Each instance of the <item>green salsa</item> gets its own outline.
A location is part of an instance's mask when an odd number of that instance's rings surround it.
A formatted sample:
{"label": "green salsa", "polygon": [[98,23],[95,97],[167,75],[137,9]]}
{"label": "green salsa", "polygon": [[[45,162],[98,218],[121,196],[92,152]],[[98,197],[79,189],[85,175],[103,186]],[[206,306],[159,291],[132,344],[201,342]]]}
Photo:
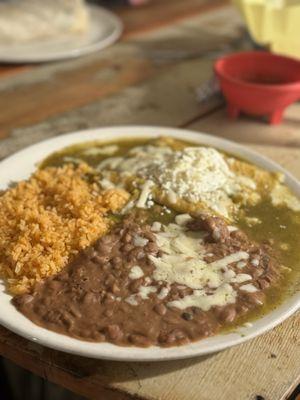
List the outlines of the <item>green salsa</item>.
{"label": "green salsa", "polygon": [[[280,284],[267,290],[267,298],[264,304],[245,316],[241,317],[228,327],[231,330],[245,322],[260,317],[278,306],[284,299],[293,294],[300,289],[300,237],[299,233],[300,225],[300,212],[293,211],[285,206],[274,206],[270,198],[267,196],[254,206],[242,206],[242,212],[236,221],[237,226],[247,233],[249,237],[257,242],[261,243],[266,240],[272,240],[272,246],[278,255],[280,261],[287,269],[282,278]],[[100,162],[109,157],[119,157],[126,156],[127,152],[134,147],[149,144],[160,145],[158,139],[126,139],[122,140],[107,142],[90,142],[69,147],[53,154],[43,161],[39,168],[45,168],[51,166],[57,167],[62,165],[67,162],[84,162],[92,167],[96,167]],[[155,204],[150,208],[143,211],[143,217],[149,222],[158,221],[165,224],[173,221],[177,212],[171,208]],[[112,155],[96,154],[85,154],[86,150],[94,147],[99,148],[110,145],[118,145],[117,149]],[[179,149],[189,146],[197,146],[198,144],[175,140],[172,144],[173,149]],[[257,218],[262,222],[251,226],[246,221],[250,218]]]}

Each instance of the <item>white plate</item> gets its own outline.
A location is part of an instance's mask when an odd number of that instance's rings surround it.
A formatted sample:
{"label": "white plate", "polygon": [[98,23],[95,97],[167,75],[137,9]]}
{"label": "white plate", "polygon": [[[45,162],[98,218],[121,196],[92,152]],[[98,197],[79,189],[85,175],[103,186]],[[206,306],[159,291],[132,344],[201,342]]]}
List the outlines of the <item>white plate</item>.
{"label": "white plate", "polygon": [[[121,347],[108,343],[91,343],[78,340],[38,327],[16,310],[10,302],[11,296],[5,293],[3,284],[0,280],[0,323],[4,326],[18,334],[48,347],[88,357],[128,361],[151,361],[177,359],[197,356],[218,351],[243,342],[263,333],[279,324],[300,308],[300,292],[298,292],[273,311],[254,322],[252,327],[240,328],[237,333],[221,334],[187,345],[169,348],[149,347],[151,348]],[[134,127],[113,127],[89,130],[60,136],[37,144],[19,152],[0,163],[0,189],[6,188],[9,181],[16,181],[27,178],[35,169],[35,164],[43,159],[52,152],[72,144],[98,139],[103,140],[109,140],[123,137],[153,137],[165,135],[193,141],[200,144],[210,145],[225,151],[230,152],[270,171],[282,171],[286,177],[286,184],[300,197],[300,184],[294,177],[274,162],[244,147],[229,141],[203,134],[180,129],[153,127]]]}
{"label": "white plate", "polygon": [[109,11],[101,7],[89,5],[90,21],[88,31],[82,35],[67,35],[60,39],[52,39],[38,40],[33,42],[21,44],[0,44],[0,61],[8,63],[29,63],[44,62],[78,57],[87,54],[103,49],[118,40],[122,32],[123,28],[121,20],[115,15]]}

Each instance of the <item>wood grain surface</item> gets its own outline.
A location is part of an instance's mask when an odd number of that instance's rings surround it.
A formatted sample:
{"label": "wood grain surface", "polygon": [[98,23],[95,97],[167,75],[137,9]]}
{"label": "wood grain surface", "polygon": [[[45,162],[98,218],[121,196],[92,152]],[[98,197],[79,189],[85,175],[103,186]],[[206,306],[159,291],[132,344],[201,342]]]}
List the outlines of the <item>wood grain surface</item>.
{"label": "wood grain surface", "polygon": [[[28,145],[66,132],[93,127],[132,124],[142,124],[184,127],[228,138],[247,144],[280,163],[300,178],[300,103],[293,105],[286,112],[286,117],[282,125],[273,127],[257,119],[242,117],[237,121],[228,121],[222,97],[216,94],[199,102],[199,87],[205,88],[212,77],[212,66],[215,58],[226,52],[247,48],[251,45],[244,33],[240,17],[233,8],[218,0],[153,0],[153,6],[139,9],[117,9],[125,23],[125,34],[121,42],[103,51],[80,59],[33,66],[0,66],[0,159]],[[268,333],[245,344],[210,356],[188,360],[157,363],[122,363],[90,360],[47,349],[24,339],[0,327],[0,354],[39,375],[92,399],[111,400],[143,399],[152,400],[256,400],[258,395],[267,400],[284,400],[300,380],[300,338],[299,328],[300,318],[299,313]]]}
{"label": "wood grain surface", "polygon": [[148,31],[152,31],[162,26],[169,25],[171,21],[174,22],[181,20],[200,13],[206,12],[224,5],[229,2],[222,0],[172,0],[151,0],[151,2],[142,7],[131,8],[125,7],[121,8],[119,7],[114,10],[122,20],[125,26],[124,38],[132,37],[138,35],[142,32]]}
{"label": "wood grain surface", "polygon": [[190,125],[191,128],[197,130],[207,131],[213,134],[239,142],[253,144],[257,143],[264,144],[271,144],[275,146],[285,146],[293,148],[300,148],[300,103],[295,103],[286,109],[284,116],[284,123],[277,126],[272,126],[268,124],[262,119],[252,118],[244,116],[241,116],[238,120],[234,121],[228,119],[225,108],[223,108],[218,111],[196,121]]}
{"label": "wood grain surface", "polygon": [[[266,400],[284,400],[300,380],[300,314],[298,313],[276,328],[265,334],[246,343],[212,355],[186,360],[150,363],[124,363],[95,360],[69,355],[48,349],[23,339],[3,328],[0,328],[0,352],[3,356],[41,376],[89,398],[103,400],[121,400],[138,398],[148,400],[204,400],[219,399],[255,400],[258,394]],[[256,145],[251,148],[275,160],[300,178],[300,149]]]}
{"label": "wood grain surface", "polygon": [[[206,56],[207,50],[221,50],[227,45],[233,49],[240,46],[239,42],[241,21],[236,12],[230,7],[226,6],[205,14],[196,15],[166,27],[142,34],[137,38],[120,43],[101,52],[80,59],[43,65],[0,79],[0,138],[4,139],[0,147],[0,158],[25,146],[54,135],[79,129],[116,124],[143,124],[181,126],[185,125],[222,104],[222,98],[217,96],[201,102],[197,100],[196,89],[214,76],[212,72],[213,56]],[[176,51],[187,53],[174,59],[168,57],[178,41]],[[163,55],[167,54],[167,58],[162,60],[153,50],[161,50]]]}

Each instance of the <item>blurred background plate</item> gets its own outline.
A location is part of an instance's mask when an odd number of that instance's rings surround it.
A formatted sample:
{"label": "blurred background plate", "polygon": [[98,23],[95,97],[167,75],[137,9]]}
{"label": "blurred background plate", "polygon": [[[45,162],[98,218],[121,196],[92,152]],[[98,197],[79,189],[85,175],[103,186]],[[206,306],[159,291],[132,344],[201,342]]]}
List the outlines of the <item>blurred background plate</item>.
{"label": "blurred background plate", "polygon": [[0,45],[0,62],[13,63],[36,63],[77,57],[100,50],[112,44],[118,40],[121,35],[123,28],[121,20],[114,14],[101,7],[95,6],[88,6],[90,14],[90,24],[87,32],[82,35],[75,34],[71,35],[66,35],[60,39],[42,40],[24,44],[16,44]]}

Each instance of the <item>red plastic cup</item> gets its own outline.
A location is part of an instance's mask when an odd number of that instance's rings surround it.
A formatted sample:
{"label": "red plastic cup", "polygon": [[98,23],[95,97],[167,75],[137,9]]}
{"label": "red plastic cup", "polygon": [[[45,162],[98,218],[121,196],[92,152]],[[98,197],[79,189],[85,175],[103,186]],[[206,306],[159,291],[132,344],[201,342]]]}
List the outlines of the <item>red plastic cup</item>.
{"label": "red plastic cup", "polygon": [[228,55],[217,60],[214,67],[222,91],[227,101],[228,107],[228,113],[231,118],[237,118],[241,112],[251,115],[260,116],[268,116],[269,124],[277,124],[281,123],[284,110],[289,105],[300,99],[300,61],[287,57],[276,55],[268,52],[254,51]]}

